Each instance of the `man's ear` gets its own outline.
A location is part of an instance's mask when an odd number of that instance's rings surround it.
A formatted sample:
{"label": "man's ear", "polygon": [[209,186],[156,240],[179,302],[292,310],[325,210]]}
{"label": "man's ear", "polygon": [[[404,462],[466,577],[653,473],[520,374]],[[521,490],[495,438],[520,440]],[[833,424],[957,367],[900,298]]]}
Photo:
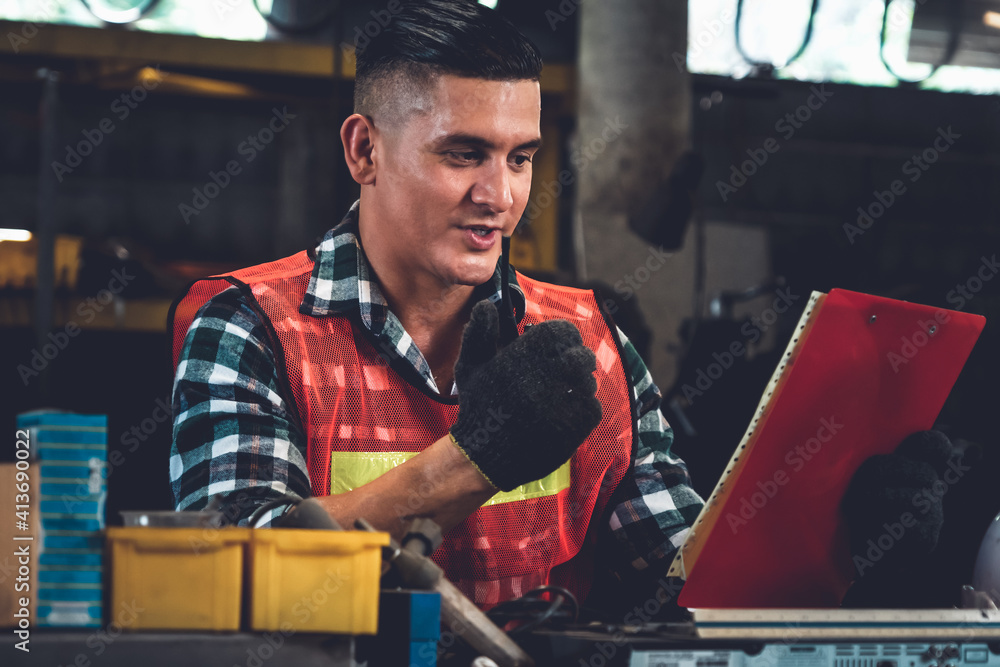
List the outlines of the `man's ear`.
{"label": "man's ear", "polygon": [[374,150],[374,136],[376,132],[371,119],[359,114],[352,114],[343,123],[340,134],[344,148],[345,160],[354,180],[362,185],[370,185],[374,183],[376,170],[373,156]]}

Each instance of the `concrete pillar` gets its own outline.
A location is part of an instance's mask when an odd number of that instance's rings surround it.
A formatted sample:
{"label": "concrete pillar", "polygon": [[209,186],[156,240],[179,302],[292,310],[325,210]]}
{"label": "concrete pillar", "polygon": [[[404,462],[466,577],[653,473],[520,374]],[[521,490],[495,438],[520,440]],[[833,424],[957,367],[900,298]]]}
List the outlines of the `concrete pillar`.
{"label": "concrete pillar", "polygon": [[[675,160],[689,145],[691,95],[689,77],[684,66],[687,43],[688,0],[629,0],[625,2],[583,0],[581,9],[579,55],[579,122],[573,162],[578,172],[575,230],[578,279],[601,280],[615,287],[623,299],[632,291],[654,333],[649,365],[655,380],[665,389],[674,376],[674,360],[666,351],[665,340],[674,338],[681,317],[691,312],[691,271],[656,259],[658,253],[627,229],[627,217],[645,203],[653,187],[670,172]],[[686,285],[670,279],[680,271],[686,279]]]}

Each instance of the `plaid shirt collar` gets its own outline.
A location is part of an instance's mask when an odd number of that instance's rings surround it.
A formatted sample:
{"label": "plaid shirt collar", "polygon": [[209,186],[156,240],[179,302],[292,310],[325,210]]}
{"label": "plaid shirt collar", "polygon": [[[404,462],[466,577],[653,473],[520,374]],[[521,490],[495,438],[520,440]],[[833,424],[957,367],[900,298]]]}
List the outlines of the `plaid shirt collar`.
{"label": "plaid shirt collar", "polygon": [[[299,309],[301,313],[317,317],[347,313],[357,308],[363,323],[376,336],[388,336],[397,348],[401,340],[408,336],[395,316],[390,310],[377,282],[373,277],[358,236],[358,219],[359,201],[356,201],[339,224],[327,232],[315,251],[315,263],[307,290]],[[477,301],[486,298],[497,304],[501,301],[502,272],[499,261],[491,280],[476,287],[472,298]],[[510,295],[518,321],[523,317],[525,306],[524,296],[513,270],[509,272]]]}

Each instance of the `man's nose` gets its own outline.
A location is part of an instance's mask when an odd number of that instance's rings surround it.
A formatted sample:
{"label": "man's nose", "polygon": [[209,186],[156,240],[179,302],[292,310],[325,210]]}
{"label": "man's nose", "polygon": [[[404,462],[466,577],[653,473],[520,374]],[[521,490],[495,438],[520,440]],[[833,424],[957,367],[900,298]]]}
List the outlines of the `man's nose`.
{"label": "man's nose", "polygon": [[477,172],[477,178],[472,189],[471,196],[474,203],[487,206],[495,213],[504,213],[513,206],[509,170],[505,160],[501,159],[495,159],[483,164]]}

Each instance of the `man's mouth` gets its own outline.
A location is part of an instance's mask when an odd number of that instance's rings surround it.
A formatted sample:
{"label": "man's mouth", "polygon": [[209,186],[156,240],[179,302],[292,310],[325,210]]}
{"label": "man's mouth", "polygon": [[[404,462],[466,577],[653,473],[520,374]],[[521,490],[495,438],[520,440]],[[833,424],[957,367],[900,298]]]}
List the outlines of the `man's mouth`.
{"label": "man's mouth", "polygon": [[465,235],[465,242],[470,250],[479,251],[489,250],[495,247],[501,234],[501,229],[487,226],[470,226],[462,228]]}

